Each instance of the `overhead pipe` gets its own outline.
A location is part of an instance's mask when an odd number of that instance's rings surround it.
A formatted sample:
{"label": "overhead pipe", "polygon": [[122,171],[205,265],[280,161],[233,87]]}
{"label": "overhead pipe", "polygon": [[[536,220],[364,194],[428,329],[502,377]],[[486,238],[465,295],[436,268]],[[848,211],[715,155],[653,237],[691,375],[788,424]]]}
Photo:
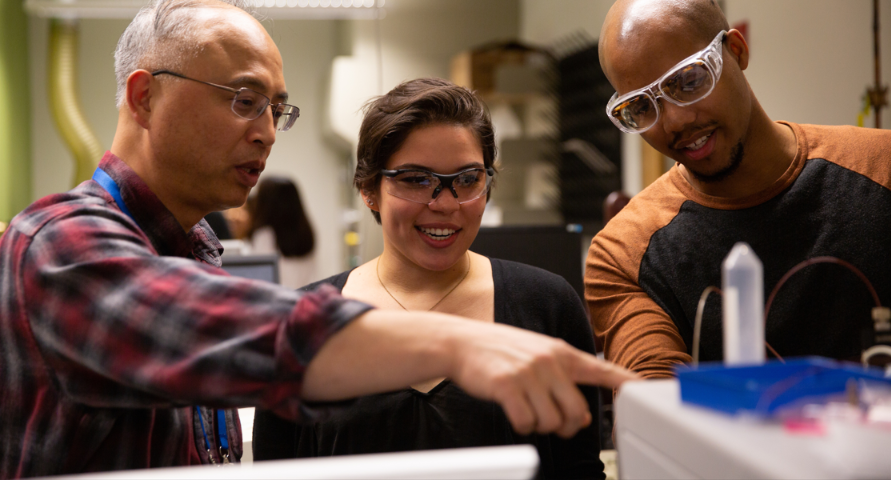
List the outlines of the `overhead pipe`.
{"label": "overhead pipe", "polygon": [[75,167],[72,187],[83,181],[90,179],[104,151],[83,113],[79,95],[77,77],[79,28],[77,20],[67,19],[52,19],[50,25],[48,92],[51,112],[57,129],[74,157]]}

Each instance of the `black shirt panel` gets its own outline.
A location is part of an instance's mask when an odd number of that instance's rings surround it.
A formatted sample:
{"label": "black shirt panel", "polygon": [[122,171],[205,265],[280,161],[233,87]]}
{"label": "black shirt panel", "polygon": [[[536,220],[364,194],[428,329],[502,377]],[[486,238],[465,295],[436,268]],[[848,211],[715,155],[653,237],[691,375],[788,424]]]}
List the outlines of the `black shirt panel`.
{"label": "black shirt panel", "polygon": [[[883,304],[891,300],[891,277],[888,242],[891,237],[891,191],[865,176],[823,159],[810,159],[792,186],[779,195],[757,206],[736,210],[712,209],[688,200],[670,223],[653,235],[640,266],[639,283],[652,299],[670,315],[691,352],[694,319],[700,295],[710,285],[721,287],[721,264],[736,242],[748,242],[764,265],[765,302],[783,275],[801,261],[820,256],[834,256],[849,262],[861,270],[874,285]],[[861,349],[860,332],[872,326],[870,312],[875,303],[867,288],[855,274],[837,264],[817,264],[805,268],[790,278],[778,293],[770,310],[766,328],[766,339],[783,357],[818,355],[839,359],[857,358]],[[721,296],[713,295],[708,298],[701,333],[700,359],[704,361],[723,359]]]}

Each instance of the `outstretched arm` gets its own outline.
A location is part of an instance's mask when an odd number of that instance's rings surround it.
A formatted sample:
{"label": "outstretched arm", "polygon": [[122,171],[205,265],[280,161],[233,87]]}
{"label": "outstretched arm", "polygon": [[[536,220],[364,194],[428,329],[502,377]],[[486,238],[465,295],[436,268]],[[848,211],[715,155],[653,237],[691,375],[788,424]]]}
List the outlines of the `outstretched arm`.
{"label": "outstretched arm", "polygon": [[639,258],[629,262],[628,248],[618,243],[622,237],[618,235],[609,235],[604,230],[594,239],[588,253],[585,280],[585,293],[594,334],[602,343],[606,358],[647,378],[672,378],[674,365],[691,361],[680,333],[670,317],[641,287],[635,275],[636,271],[627,265],[639,266]]}
{"label": "outstretched arm", "polygon": [[577,383],[617,388],[622,382],[638,378],[626,370],[571,347],[564,341],[509,326],[475,322],[439,313],[374,310],[364,314],[328,340],[310,363],[304,378],[303,400],[333,400],[397,389],[416,382],[443,376],[449,377],[471,395],[500,403],[514,427],[520,434],[555,432],[567,438],[593,420],[587,404],[577,387]]}

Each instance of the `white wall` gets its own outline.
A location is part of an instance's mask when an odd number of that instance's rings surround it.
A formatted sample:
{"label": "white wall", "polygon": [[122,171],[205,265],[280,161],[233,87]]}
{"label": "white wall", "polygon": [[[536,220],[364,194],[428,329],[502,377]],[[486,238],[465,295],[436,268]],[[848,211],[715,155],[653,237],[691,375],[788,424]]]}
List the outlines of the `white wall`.
{"label": "white wall", "polygon": [[[384,70],[383,80],[385,92],[402,81],[424,76],[435,76],[448,78],[451,58],[463,50],[493,41],[514,39],[518,34],[519,9],[516,0],[386,0],[387,15],[381,22]],[[374,41],[370,22],[357,22],[354,40],[357,45],[367,45]]]}
{"label": "white wall", "polygon": [[[862,107],[861,98],[873,78],[872,0],[726,0],[726,12],[731,25],[744,20],[749,21],[750,65],[746,75],[757,97],[771,118],[805,123],[828,124],[856,124],[856,115]],[[882,34],[882,76],[885,83],[891,82],[891,0],[880,0]],[[888,129],[891,118],[886,108],[883,117],[883,127]],[[874,126],[872,119],[864,126]]]}
{"label": "white wall", "polygon": [[527,41],[546,45],[550,44],[572,33],[583,32],[595,40],[599,37],[601,26],[606,14],[613,3],[613,0],[520,0],[520,37]]}

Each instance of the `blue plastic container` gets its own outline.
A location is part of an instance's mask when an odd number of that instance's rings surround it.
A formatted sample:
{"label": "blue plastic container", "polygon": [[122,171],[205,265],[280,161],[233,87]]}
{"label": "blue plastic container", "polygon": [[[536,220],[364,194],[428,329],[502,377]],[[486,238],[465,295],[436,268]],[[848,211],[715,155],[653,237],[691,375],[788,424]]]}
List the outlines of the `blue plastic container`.
{"label": "blue plastic container", "polygon": [[809,397],[816,397],[844,393],[850,379],[879,382],[891,386],[891,379],[885,378],[879,369],[865,369],[853,363],[842,363],[819,357],[810,357],[788,360],[784,364],[777,361],[770,361],[762,365],[728,367],[718,363],[702,364],[697,368],[682,365],[675,368],[680,387],[682,401],[732,414],[744,411],[758,415],[770,416],[781,407]]}

